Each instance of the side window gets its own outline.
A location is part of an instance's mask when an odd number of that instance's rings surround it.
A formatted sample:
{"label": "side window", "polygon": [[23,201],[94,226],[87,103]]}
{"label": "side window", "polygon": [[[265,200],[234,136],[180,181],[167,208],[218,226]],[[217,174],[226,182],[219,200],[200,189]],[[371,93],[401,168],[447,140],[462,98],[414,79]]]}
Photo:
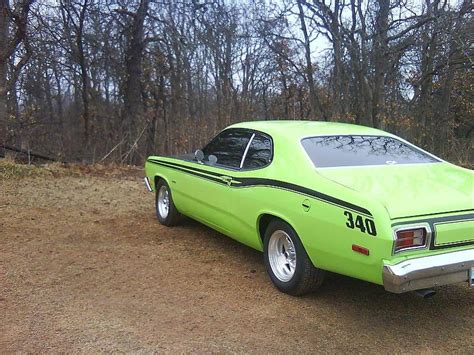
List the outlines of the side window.
{"label": "side window", "polygon": [[207,160],[209,155],[213,155],[217,157],[217,161],[216,164],[234,168],[239,168],[243,154],[251,136],[251,133],[235,129],[231,129],[222,132],[211,141],[203,150],[205,156],[204,159]]}
{"label": "side window", "polygon": [[254,169],[262,167],[267,165],[271,162],[272,156],[272,143],[271,139],[267,136],[257,133],[253,139],[249,147],[243,166],[244,169]]}

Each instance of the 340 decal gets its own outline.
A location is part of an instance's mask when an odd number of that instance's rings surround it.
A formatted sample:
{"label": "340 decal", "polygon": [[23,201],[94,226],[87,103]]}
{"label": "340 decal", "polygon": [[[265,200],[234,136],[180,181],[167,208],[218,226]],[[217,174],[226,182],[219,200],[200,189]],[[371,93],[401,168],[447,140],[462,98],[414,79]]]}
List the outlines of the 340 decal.
{"label": "340 decal", "polygon": [[358,228],[361,232],[366,233],[370,234],[368,235],[376,236],[377,233],[374,221],[371,219],[365,218],[361,216],[356,214],[354,219],[354,215],[350,212],[345,210],[344,214],[347,218],[346,225],[349,228],[353,229]]}

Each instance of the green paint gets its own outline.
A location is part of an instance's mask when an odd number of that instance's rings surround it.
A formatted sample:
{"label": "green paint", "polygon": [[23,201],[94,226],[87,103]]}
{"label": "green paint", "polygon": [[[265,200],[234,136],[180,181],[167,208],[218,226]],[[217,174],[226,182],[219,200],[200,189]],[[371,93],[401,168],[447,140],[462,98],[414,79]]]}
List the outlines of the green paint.
{"label": "green paint", "polygon": [[474,242],[474,221],[473,219],[465,221],[461,221],[454,223],[450,222],[446,223],[435,223],[435,229],[436,235],[435,244],[436,246],[441,245],[448,245],[459,242]]}
{"label": "green paint", "polygon": [[[461,215],[472,216],[474,212],[474,172],[445,162],[411,165],[393,165],[318,169],[314,167],[300,143],[303,137],[322,135],[370,135],[395,136],[372,128],[338,123],[287,121],[241,123],[233,126],[261,131],[271,136],[274,143],[274,159],[268,167],[254,170],[242,170],[226,169],[170,157],[150,157],[144,168],[153,188],[156,177],[165,179],[171,187],[174,202],[180,212],[205,224],[257,250],[263,250],[258,226],[263,215],[270,215],[283,219],[295,229],[314,265],[324,269],[382,285],[382,267],[384,259],[393,264],[409,258],[473,248],[473,244],[449,247],[442,250],[412,250],[393,255],[393,224],[409,224],[415,221]],[[265,179],[287,183],[314,191],[323,195],[313,196],[284,187],[267,186],[266,184],[248,185],[245,179]],[[440,242],[456,241],[458,231],[467,231],[472,241],[471,224],[453,223],[443,233]],[[352,251],[352,243],[370,249],[369,257]],[[341,205],[338,201],[343,201],[367,210],[369,214]],[[376,230],[375,236],[368,233],[366,219],[372,220]],[[354,218],[354,229],[349,226],[347,210]],[[224,176],[233,177],[232,182],[219,178]],[[165,162],[158,165],[150,160]]]}

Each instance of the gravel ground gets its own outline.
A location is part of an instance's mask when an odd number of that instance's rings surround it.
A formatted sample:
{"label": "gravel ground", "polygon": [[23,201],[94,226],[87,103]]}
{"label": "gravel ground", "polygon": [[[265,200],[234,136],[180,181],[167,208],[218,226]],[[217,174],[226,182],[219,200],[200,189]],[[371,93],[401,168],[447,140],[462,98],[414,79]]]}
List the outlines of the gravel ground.
{"label": "gravel ground", "polygon": [[342,353],[378,353],[385,352],[408,353],[474,353],[474,292],[464,284],[440,288],[434,298],[425,300],[412,293],[400,295],[387,293],[379,286],[331,274],[317,294],[296,298],[277,292],[266,275],[261,254],[190,220],[185,221],[181,227],[167,228],[159,225],[154,216],[154,195],[146,193],[138,174],[107,175],[89,173],[70,176],[45,176],[0,180],[0,352],[152,352],[173,352]]}

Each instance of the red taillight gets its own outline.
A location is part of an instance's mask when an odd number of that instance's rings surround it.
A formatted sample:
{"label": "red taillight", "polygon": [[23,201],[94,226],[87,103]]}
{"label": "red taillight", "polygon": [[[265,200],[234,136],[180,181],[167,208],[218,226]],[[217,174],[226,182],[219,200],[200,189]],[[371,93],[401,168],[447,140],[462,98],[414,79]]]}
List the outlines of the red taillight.
{"label": "red taillight", "polygon": [[425,228],[416,228],[418,229],[402,230],[396,232],[395,251],[399,251],[399,250],[408,248],[425,246],[426,242],[426,238],[427,232]]}

